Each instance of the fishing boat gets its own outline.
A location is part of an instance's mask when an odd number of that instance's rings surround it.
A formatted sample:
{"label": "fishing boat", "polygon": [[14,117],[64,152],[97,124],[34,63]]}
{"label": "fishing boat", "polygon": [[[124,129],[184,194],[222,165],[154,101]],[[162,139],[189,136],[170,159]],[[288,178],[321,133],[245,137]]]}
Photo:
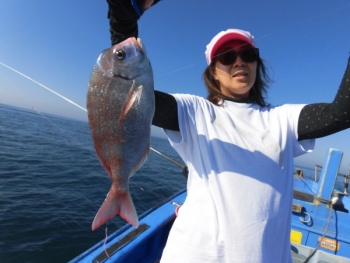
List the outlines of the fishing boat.
{"label": "fishing boat", "polygon": [[[326,155],[323,166],[316,165],[316,175],[321,174],[314,180],[303,178],[303,170],[298,168],[294,175],[294,193],[292,213],[291,242],[291,251],[294,263],[300,263],[304,262],[313,263],[319,262],[326,263],[350,263],[350,199],[347,194],[349,175],[343,175],[338,173],[342,157],[342,152],[336,149],[330,149]],[[103,240],[72,260],[70,263],[107,262],[130,263],[154,263],[159,262],[170,230],[179,208],[186,198],[187,194],[185,188],[160,204],[141,215],[139,227],[136,229],[130,225],[126,225],[109,236],[107,240]],[[335,189],[336,180],[338,176],[344,177],[344,189]]]}
{"label": "fishing boat", "polygon": [[[294,175],[294,194],[292,212],[292,226],[291,230],[292,254],[294,262],[350,262],[350,213],[350,199],[348,195],[348,184],[350,176],[350,172],[346,175],[338,173],[342,158],[342,152],[335,149],[330,149],[325,158],[323,166],[316,165],[314,180],[310,180],[303,178],[303,170],[299,168]],[[344,178],[344,185],[343,189],[335,189],[337,179],[339,176]]]}

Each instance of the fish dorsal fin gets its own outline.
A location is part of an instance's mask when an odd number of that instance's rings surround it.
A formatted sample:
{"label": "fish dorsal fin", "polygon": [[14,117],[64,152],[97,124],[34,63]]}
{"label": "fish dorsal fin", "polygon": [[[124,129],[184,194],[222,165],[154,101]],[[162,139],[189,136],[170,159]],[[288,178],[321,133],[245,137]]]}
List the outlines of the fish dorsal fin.
{"label": "fish dorsal fin", "polygon": [[122,122],[129,111],[134,104],[135,103],[139,104],[143,89],[143,86],[141,85],[137,87],[135,83],[135,81],[133,81],[132,85],[128,93],[119,118],[119,122]]}

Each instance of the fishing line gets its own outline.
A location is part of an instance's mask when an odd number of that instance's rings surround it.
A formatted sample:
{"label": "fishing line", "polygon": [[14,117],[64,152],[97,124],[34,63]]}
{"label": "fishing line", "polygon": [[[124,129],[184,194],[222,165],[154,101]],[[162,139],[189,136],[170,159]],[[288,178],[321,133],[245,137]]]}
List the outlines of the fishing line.
{"label": "fishing line", "polygon": [[60,94],[56,92],[44,85],[40,83],[26,75],[16,70],[5,64],[1,62],[0,63],[0,64],[15,72],[24,77],[35,83],[51,92],[65,100],[81,109],[85,111],[87,111],[87,110],[79,105],[72,101]]}
{"label": "fishing line", "polygon": [[109,259],[110,259],[110,255],[109,255],[107,250],[106,247],[106,243],[108,239],[108,229],[106,226],[105,231],[105,236],[104,245],[103,243],[105,253],[108,258]]}
{"label": "fishing line", "polygon": [[[77,140],[66,131],[57,125],[51,120],[46,116],[34,107],[33,108],[33,105],[31,109],[35,111],[49,122],[58,129],[75,142],[76,142],[76,144],[85,149],[91,152],[95,152],[94,151],[93,149],[87,147],[83,144]],[[28,100],[17,88],[14,84],[12,84],[6,77],[6,80],[18,93],[27,104],[27,105],[31,105]],[[17,73],[21,73],[15,70],[13,70]],[[4,65],[4,64],[0,62],[0,63]],[[7,67],[11,69],[13,68]],[[22,76],[25,74],[21,74]],[[33,82],[37,83],[36,81]],[[56,94],[56,92],[53,93]]]}
{"label": "fishing line", "polygon": [[154,149],[151,147],[149,148],[152,150],[163,157],[167,159],[179,167],[183,169],[185,168],[185,166],[170,158],[164,155],[158,151]]}
{"label": "fishing line", "polygon": [[331,10],[309,18],[303,20],[290,25],[277,30],[267,34],[256,39],[261,39],[272,35],[277,33],[278,32],[283,31],[287,29],[295,26],[318,18],[334,12],[344,8],[348,6],[350,6],[350,3],[348,3],[344,5]]}
{"label": "fishing line", "polygon": [[146,190],[134,182],[130,182],[139,188],[140,190],[144,191]]}
{"label": "fishing line", "polygon": [[[280,32],[304,23],[308,22],[326,15],[337,11],[344,8],[348,6],[350,6],[350,3],[348,3],[344,5],[331,10],[311,17],[300,21],[295,23],[276,30],[269,33],[265,35],[258,37],[255,38],[255,40],[259,40],[270,36],[276,34]],[[176,69],[164,74],[157,76],[154,77],[156,78],[160,78],[174,73],[194,66],[199,64],[203,62],[203,59],[199,61],[189,65]],[[229,51],[231,50],[227,50],[227,52]]]}
{"label": "fishing line", "polygon": [[[54,94],[60,97],[77,107],[87,112],[87,110],[81,106],[69,99],[60,94],[44,85],[39,82],[35,80],[15,69],[1,62],[0,63],[0,64],[11,70],[20,75],[39,85],[44,88],[48,90]],[[45,116],[38,111],[36,110],[39,114],[45,118],[58,128],[75,141],[85,149],[87,149],[89,151],[94,152],[94,151],[88,148],[76,140],[66,132],[55,124]],[[184,166],[174,160],[162,154],[151,147],[150,148],[151,150],[164,157],[180,167],[180,168],[184,169]],[[142,188],[138,186],[139,188],[143,190]]]}
{"label": "fishing line", "polygon": [[192,67],[198,64],[203,62],[203,60],[196,62],[192,64],[182,67],[178,69],[176,69],[167,73],[165,73],[161,75],[156,76],[153,78],[157,78],[157,79],[165,76],[170,75],[176,72],[181,71],[188,68]]}

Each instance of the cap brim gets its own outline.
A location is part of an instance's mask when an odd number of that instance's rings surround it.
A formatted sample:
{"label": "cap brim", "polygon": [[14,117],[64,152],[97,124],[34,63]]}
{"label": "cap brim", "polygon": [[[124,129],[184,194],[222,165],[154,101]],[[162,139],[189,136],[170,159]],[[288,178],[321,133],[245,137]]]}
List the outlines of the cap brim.
{"label": "cap brim", "polygon": [[212,59],[215,55],[221,46],[226,43],[231,41],[235,41],[236,40],[245,42],[252,47],[256,47],[255,46],[251,41],[251,40],[241,34],[234,32],[230,32],[228,33],[227,33],[218,39],[215,44],[211,50],[210,58]]}

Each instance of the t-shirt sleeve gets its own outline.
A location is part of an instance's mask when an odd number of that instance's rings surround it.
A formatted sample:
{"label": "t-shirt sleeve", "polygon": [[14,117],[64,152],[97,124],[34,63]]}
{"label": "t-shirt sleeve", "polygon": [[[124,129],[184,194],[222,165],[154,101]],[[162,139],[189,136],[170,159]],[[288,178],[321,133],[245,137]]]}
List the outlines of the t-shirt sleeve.
{"label": "t-shirt sleeve", "polygon": [[[167,129],[164,129],[172,146],[179,152],[180,156],[184,158],[186,156],[187,150],[191,148],[196,141],[198,134],[197,126],[199,121],[207,121],[212,122],[215,118],[215,114],[213,109],[213,105],[208,101],[200,97],[184,94],[172,94],[175,98],[177,103],[178,117],[179,131],[175,131]],[[198,115],[203,115],[198,119]]]}
{"label": "t-shirt sleeve", "polygon": [[299,119],[300,113],[303,108],[306,105],[302,104],[286,104],[285,107],[287,107],[289,123],[291,130],[291,135],[293,142],[293,151],[294,157],[297,157],[304,154],[308,152],[312,152],[314,148],[315,144],[315,139],[307,139],[298,141],[298,129]]}

